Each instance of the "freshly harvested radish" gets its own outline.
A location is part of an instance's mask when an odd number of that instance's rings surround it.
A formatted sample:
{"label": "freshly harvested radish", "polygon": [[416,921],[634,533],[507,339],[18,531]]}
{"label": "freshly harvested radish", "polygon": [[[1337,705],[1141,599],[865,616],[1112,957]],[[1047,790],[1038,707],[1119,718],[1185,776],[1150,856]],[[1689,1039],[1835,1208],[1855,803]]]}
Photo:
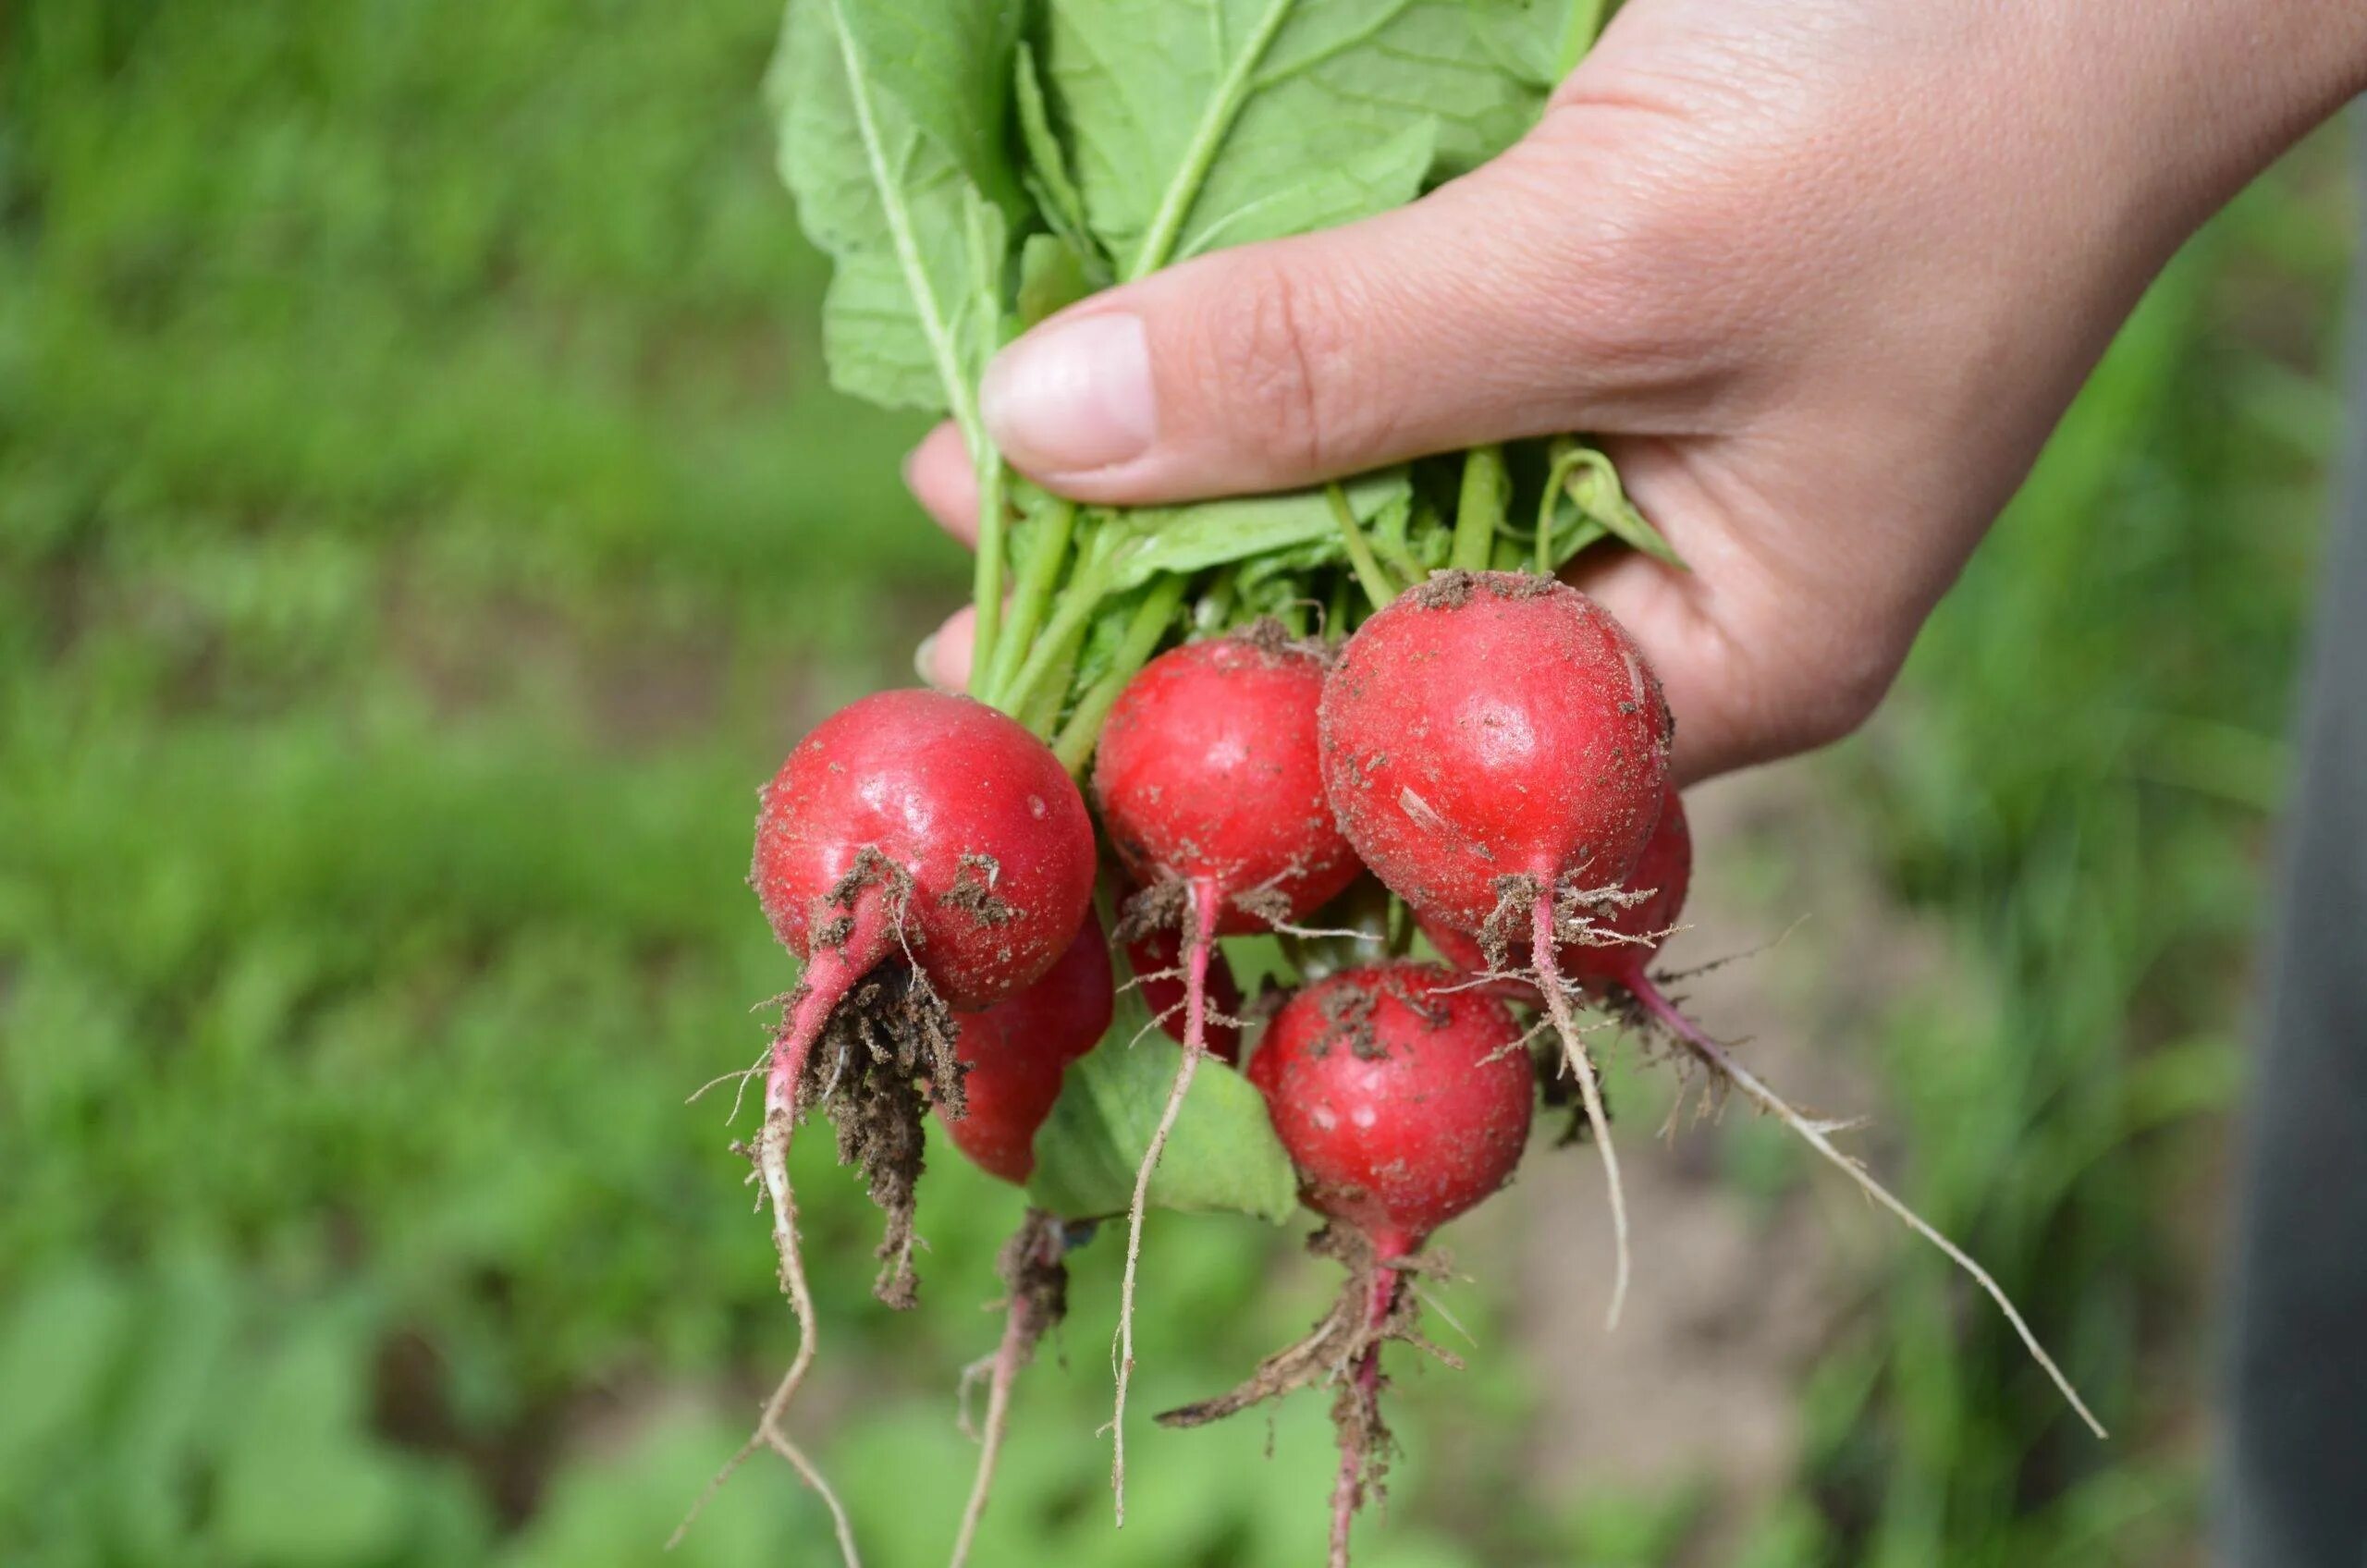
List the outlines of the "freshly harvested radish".
{"label": "freshly harvested radish", "polygon": [[[800,1254],[787,1153],[800,1103],[831,1097],[851,1109],[840,1121],[840,1151],[860,1157],[874,1196],[889,1214],[878,1293],[893,1306],[912,1305],[912,1189],[921,1163],[921,1082],[950,1114],[962,1109],[962,1072],[948,1005],[981,1010],[1038,980],[1072,944],[1088,911],[1097,864],[1091,822],[1075,786],[1044,742],[1005,715],[963,696],[904,689],[850,703],[805,735],[762,792],[751,879],[773,931],[805,965],[768,1054],[764,1125],[752,1154],[770,1204],[780,1281],[799,1327],[799,1348],[750,1438],[711,1485],[708,1495],[760,1445],[779,1451],[830,1504],[850,1562],[853,1551],[835,1494],[779,1425],[816,1355],[813,1308]],[[816,1043],[838,1022],[847,1023],[828,1077],[816,1083]]]}
{"label": "freshly harvested radish", "polygon": [[1557,974],[1559,942],[1589,936],[1592,919],[1632,871],[1650,839],[1666,786],[1672,722],[1657,680],[1627,632],[1592,599],[1553,580],[1509,572],[1443,572],[1380,610],[1348,641],[1327,682],[1319,714],[1324,778],[1344,835],[1380,879],[1433,925],[1480,940],[1491,957],[1522,941],[1581,1092],[1604,1164],[1613,1214],[1616,1265],[1608,1317],[1616,1323],[1629,1276],[1624,1197],[1599,1085]]}
{"label": "freshly harvested radish", "polygon": [[1345,1564],[1351,1522],[1379,1472],[1391,1440],[1380,1410],[1380,1346],[1391,1339],[1418,1340],[1406,1275],[1429,1233],[1488,1198],[1509,1180],[1525,1152],[1535,1092],[1522,1028],[1501,1000],[1454,986],[1454,974],[1432,964],[1395,963],[1342,973],[1306,987],[1276,1014],[1246,1072],[1264,1095],[1278,1134],[1300,1173],[1302,1201],[1335,1222],[1318,1246],[1347,1265],[1351,1276],[1337,1305],[1307,1340],[1267,1360],[1249,1382],[1227,1396],[1160,1416],[1169,1425],[1199,1425],[1344,1371],[1332,1412],[1342,1452],[1332,1511],[1331,1562]]}
{"label": "freshly harvested radish", "polygon": [[1093,791],[1114,850],[1142,893],[1131,900],[1120,934],[1131,940],[1162,925],[1179,930],[1184,973],[1184,1056],[1167,1104],[1141,1161],[1130,1211],[1127,1256],[1121,1292],[1113,1429],[1113,1481],[1120,1521],[1123,1518],[1124,1406],[1133,1366],[1133,1305],[1143,1222],[1152,1176],[1208,1046],[1206,1011],[1214,940],[1220,934],[1282,927],[1302,919],[1354,880],[1359,866],[1327,802],[1318,741],[1318,709],[1325,685],[1325,662],[1316,651],[1286,640],[1278,627],[1184,645],[1149,662],[1116,698],[1102,730],[1093,775]]}

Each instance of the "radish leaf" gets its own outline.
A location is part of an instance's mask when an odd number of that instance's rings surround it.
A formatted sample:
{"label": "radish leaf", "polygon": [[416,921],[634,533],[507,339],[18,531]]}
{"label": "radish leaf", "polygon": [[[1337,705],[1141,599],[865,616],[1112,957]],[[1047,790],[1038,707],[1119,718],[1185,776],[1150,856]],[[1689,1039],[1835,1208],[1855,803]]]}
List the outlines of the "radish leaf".
{"label": "radish leaf", "polygon": [[824,307],[824,347],[834,386],[884,404],[951,412],[978,455],[987,449],[975,409],[975,385],[1000,337],[1004,267],[1019,184],[1000,142],[1015,39],[1008,6],[987,0],[791,0],[767,86],[778,116],[779,173],[795,195],[803,228],[836,264]]}
{"label": "radish leaf", "polygon": [[[1135,1040],[1148,1023],[1139,1000],[1130,992],[1110,1035],[1067,1071],[1061,1097],[1036,1136],[1036,1167],[1027,1187],[1034,1203],[1064,1219],[1082,1219],[1125,1214],[1131,1203],[1137,1168],[1159,1120],[1182,1059],[1181,1047],[1156,1028]],[[1237,1211],[1282,1224],[1296,1210],[1296,1176],[1272,1129],[1264,1097],[1242,1075],[1212,1058],[1202,1062],[1152,1180],[1149,1197],[1155,1207],[1191,1211]]]}
{"label": "radish leaf", "polygon": [[1067,116],[1086,218],[1127,279],[1208,249],[1326,227],[1410,202],[1428,179],[1466,170],[1509,144],[1533,122],[1545,89],[1533,63],[1552,52],[1525,36],[1559,32],[1553,7],[1520,0],[1049,0],[1045,67]]}
{"label": "radish leaf", "polygon": [[[1296,547],[1312,547],[1308,566],[1345,560],[1337,521],[1323,490],[1316,489],[1233,498],[1177,507],[1134,508],[1110,514],[1103,525],[1111,551],[1111,591],[1136,586],[1160,571],[1184,573]],[[1370,522],[1408,499],[1411,485],[1404,470],[1397,467],[1360,476],[1343,484],[1351,509],[1359,521]]]}

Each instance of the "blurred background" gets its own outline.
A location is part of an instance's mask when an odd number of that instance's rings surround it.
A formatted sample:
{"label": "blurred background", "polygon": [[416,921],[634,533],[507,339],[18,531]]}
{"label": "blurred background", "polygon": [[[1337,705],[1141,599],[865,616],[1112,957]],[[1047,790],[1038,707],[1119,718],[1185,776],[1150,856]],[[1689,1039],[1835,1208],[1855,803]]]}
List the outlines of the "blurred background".
{"label": "blurred background", "polygon": [[[0,1550],[7,1563],[396,1568],[649,1563],[792,1345],[719,1104],[683,1096],[761,1047],[759,1003],[792,979],[742,884],[755,786],[820,711],[891,680],[964,576],[895,481],[914,428],[832,396],[816,353],[816,263],[775,180],[756,87],[776,23],[772,1],[21,0],[0,13]],[[2331,370],[2350,225],[2339,139],[2320,137],[2243,197],[2156,287],[1868,734],[1833,754],[1701,790],[1699,898],[1679,963],[1760,950],[1687,986],[1700,1012],[1821,1112],[1872,1116],[1863,1146],[1913,1202],[1996,1270],[2116,1431],[2087,1440],[1982,1301],[1932,1255],[1742,1111],[1650,1139],[1671,1098],[1664,1073],[1625,1061],[1616,1081],[1638,1189],[1638,1294],[1618,1340],[1599,1329],[1608,1244],[1592,1157],[1539,1145],[1514,1194],[1450,1232],[1469,1370],[1402,1368],[1404,1460],[1360,1557],[1371,1568],[2178,1563],[2199,1561],[2214,1293],[2267,851],[2286,775],[2285,722],[2339,409]],[[873,1218],[821,1137],[798,1145],[826,1353],[801,1413],[880,1568],[941,1562],[972,1460],[953,1420],[957,1374],[996,1334],[991,1260],[1020,1200],[947,1158],[924,1187],[924,1307],[896,1317],[868,1300]],[[1129,1527],[1109,1528],[1103,1440],[1115,1258],[1082,1254],[1071,1325],[1027,1378],[983,1564],[1246,1565],[1316,1561],[1331,1460],[1320,1400],[1215,1431],[1137,1434]],[[1162,1216],[1147,1256],[1142,1410],[1217,1390],[1316,1316],[1331,1283],[1282,1231]],[[672,1561],[691,1566],[831,1562],[816,1504],[770,1460],[739,1479]]]}

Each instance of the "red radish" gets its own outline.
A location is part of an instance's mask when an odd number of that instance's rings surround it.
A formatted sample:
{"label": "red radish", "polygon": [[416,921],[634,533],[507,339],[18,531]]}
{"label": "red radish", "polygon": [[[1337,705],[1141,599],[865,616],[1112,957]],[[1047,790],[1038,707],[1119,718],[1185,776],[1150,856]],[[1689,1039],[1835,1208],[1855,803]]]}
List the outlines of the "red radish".
{"label": "red radish", "polygon": [[1672,725],[1657,680],[1627,632],[1588,596],[1550,580],[1513,573],[1442,573],[1377,613],[1349,640],[1327,684],[1320,715],[1325,779],[1343,831],[1359,856],[1414,909],[1475,937],[1499,912],[1505,876],[1528,876],[1549,891],[1618,887],[1643,850],[1661,809]]}
{"label": "red radish", "polygon": [[1308,1382],[1332,1383],[1343,1365],[1349,1370],[1334,1405],[1342,1459],[1333,1498],[1331,1562],[1345,1564],[1351,1524],[1388,1437],[1380,1414],[1380,1344],[1414,1335],[1414,1312],[1401,1268],[1434,1229],[1484,1201],[1509,1180],[1524,1153],[1533,1112],[1533,1079],[1521,1027],[1502,1001],[1454,986],[1455,975],[1435,965],[1401,962],[1344,972],[1306,986],[1276,1014],[1246,1072],[1267,1100],[1278,1136],[1299,1171],[1303,1201],[1369,1243],[1326,1242],[1352,1268],[1341,1303],[1307,1341],[1269,1360],[1252,1382],[1225,1399],[1162,1418],[1177,1425],[1199,1424]]}
{"label": "red radish", "polygon": [[[873,694],[841,708],[802,739],[761,796],[752,879],[773,931],[806,965],[769,1054],[764,1128],[754,1152],[771,1207],[781,1282],[800,1329],[799,1349],[747,1443],[716,1484],[759,1445],[779,1450],[831,1504],[852,1560],[843,1516],[826,1483],[779,1425],[816,1355],[813,1307],[802,1264],[786,1160],[801,1084],[815,1040],[856,983],[894,957],[952,1005],[981,1009],[1036,980],[1063,954],[1087,913],[1097,865],[1091,823],[1076,789],[1049,748],[1009,717],[965,697],[909,689]],[[909,1295],[908,1243],[895,1256],[879,1290],[901,1305]],[[933,1064],[941,1099],[958,1096],[958,1071],[948,1049]],[[890,1210],[890,1243],[909,1233],[909,1170],[903,1210]],[[900,1142],[917,1154],[917,1105]],[[912,1052],[943,1038],[939,1023]]]}
{"label": "red radish", "polygon": [[1436,925],[1498,945],[1526,927],[1529,956],[1600,1148],[1613,1212],[1617,1261],[1609,1315],[1616,1323],[1628,1276],[1624,1199],[1599,1087],[1557,974],[1557,931],[1631,873],[1651,834],[1666,785],[1672,723],[1656,678],[1625,629],[1584,594],[1549,579],[1504,572],[1441,573],[1372,616],[1348,642],[1326,685],[1320,717],[1325,782],[1347,839],[1385,884]]}
{"label": "red radish", "polygon": [[[1162,1030],[1182,1044],[1184,1039],[1186,988],[1183,970],[1181,931],[1172,927],[1161,927],[1145,933],[1125,945],[1128,960],[1143,998]],[[1203,1048],[1229,1065],[1238,1065],[1242,1033],[1234,1020],[1240,1018],[1244,998],[1222,951],[1212,949],[1208,957],[1203,1024]]]}
{"label": "red radish", "polygon": [[956,1056],[968,1068],[963,1077],[964,1114],[944,1120],[950,1141],[982,1170],[1009,1182],[1024,1185],[1034,1168],[1033,1140],[1058,1098],[1068,1064],[1092,1050],[1110,1026],[1114,999],[1111,958],[1098,921],[1089,915],[1066,950],[1044,975],[1028,987],[982,1011],[956,1014]]}
{"label": "red radish", "polygon": [[1483,1201],[1510,1179],[1526,1145],[1532,1113],[1533,1082],[1519,1025],[1503,1003],[1478,992],[1454,989],[1456,975],[1434,964],[1399,963],[1343,972],[1302,990],[1276,1014],[1245,1073],[1266,1096],[1278,1135],[1301,1175],[1303,1202],[1318,1212],[1355,1225],[1372,1239],[1383,1262],[1416,1251],[1432,1231]]}
{"label": "red radish", "polygon": [[1279,927],[1304,918],[1347,885],[1360,868],[1327,802],[1318,737],[1318,708],[1324,689],[1325,665],[1317,654],[1275,633],[1227,637],[1184,645],[1153,659],[1130,681],[1110,710],[1097,751],[1092,788],[1110,838],[1131,877],[1147,890],[1134,906],[1170,900],[1179,917],[1184,970],[1184,1060],[1137,1172],[1121,1300],[1112,1476],[1120,1524],[1123,1519],[1123,1415],[1133,1361],[1133,1297],[1149,1182],[1207,1046],[1206,1009],[1213,939],[1222,933]]}
{"label": "red radish", "polygon": [[861,698],[823,721],[795,747],[762,796],[753,881],[777,937],[807,962],[804,990],[791,1018],[791,1033],[807,1040],[848,986],[893,951],[905,951],[951,1006],[975,1010],[1012,994],[1043,974],[1066,949],[1089,903],[1096,866],[1091,826],[1077,790],[1049,748],[1012,718],[967,697],[925,690],[898,690]]}

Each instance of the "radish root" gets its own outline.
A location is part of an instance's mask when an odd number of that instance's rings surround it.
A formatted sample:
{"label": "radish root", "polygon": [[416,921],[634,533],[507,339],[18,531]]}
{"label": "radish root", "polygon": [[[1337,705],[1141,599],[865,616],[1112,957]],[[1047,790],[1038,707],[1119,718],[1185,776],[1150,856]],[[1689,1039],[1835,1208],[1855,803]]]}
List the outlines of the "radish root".
{"label": "radish root", "polygon": [[1775,1117],[1861,1188],[1867,1195],[1942,1252],[1977,1283],[1995,1303],[2028,1351],[2095,1437],[2104,1439],[2109,1434],[2041,1342],[2004,1290],[1981,1265],[1894,1194],[1858,1160],[1836,1148],[1827,1135],[1832,1126],[1800,1113],[1684,1014],[1645,976],[1638,973],[1626,985],[1644,1010],[1698,1056],[1712,1074],[1740,1089],[1764,1111]]}
{"label": "radish root", "polygon": [[816,1318],[796,1229],[796,1208],[785,1161],[793,1126],[796,1083],[803,1064],[803,1050],[792,1050],[786,1035],[777,1047],[767,1086],[766,1121],[754,1151],[756,1170],[770,1202],[780,1284],[798,1327],[799,1344],[790,1366],[760,1412],[755,1429],[709,1482],[665,1545],[668,1551],[678,1545],[719,1489],[759,1447],[768,1447],[780,1455],[824,1501],[830,1514],[845,1568],[861,1568],[861,1558],[844,1506],[818,1467],[779,1426],[812,1365],[816,1352]]}
{"label": "radish root", "polygon": [[1585,1050],[1558,969],[1552,896],[1550,889],[1539,892],[1533,904],[1531,957],[1536,985],[1544,997],[1555,1028],[1563,1042],[1564,1060],[1578,1083],[1588,1120],[1604,1167],[1613,1228],[1615,1260],[1613,1286],[1606,1316],[1606,1329],[1618,1328],[1630,1280],[1629,1231],[1621,1175],[1597,1076]]}
{"label": "radish root", "polygon": [[991,1361],[987,1408],[978,1464],[950,1561],[950,1568],[964,1568],[989,1499],[1009,1420],[1010,1403],[1018,1376],[1031,1361],[1043,1334],[1064,1316],[1067,1276],[1064,1264],[1065,1236],[1061,1222],[1048,1212],[1031,1208],[1003,1252],[998,1267],[1009,1292],[1001,1342]]}
{"label": "radish root", "polygon": [[1134,1310],[1142,1235],[1152,1177],[1182,1109],[1204,1052],[1206,983],[1216,923],[1218,890],[1213,883],[1196,882],[1191,885],[1185,935],[1187,940],[1185,1018],[1183,1062],[1173,1081],[1170,1096],[1140,1164],[1129,1210],[1128,1242],[1122,1284],[1117,1341],[1114,1347],[1115,1393],[1111,1428],[1113,1447],[1111,1479],[1116,1527],[1124,1525],[1124,1416],[1134,1357],[1133,1338]]}

